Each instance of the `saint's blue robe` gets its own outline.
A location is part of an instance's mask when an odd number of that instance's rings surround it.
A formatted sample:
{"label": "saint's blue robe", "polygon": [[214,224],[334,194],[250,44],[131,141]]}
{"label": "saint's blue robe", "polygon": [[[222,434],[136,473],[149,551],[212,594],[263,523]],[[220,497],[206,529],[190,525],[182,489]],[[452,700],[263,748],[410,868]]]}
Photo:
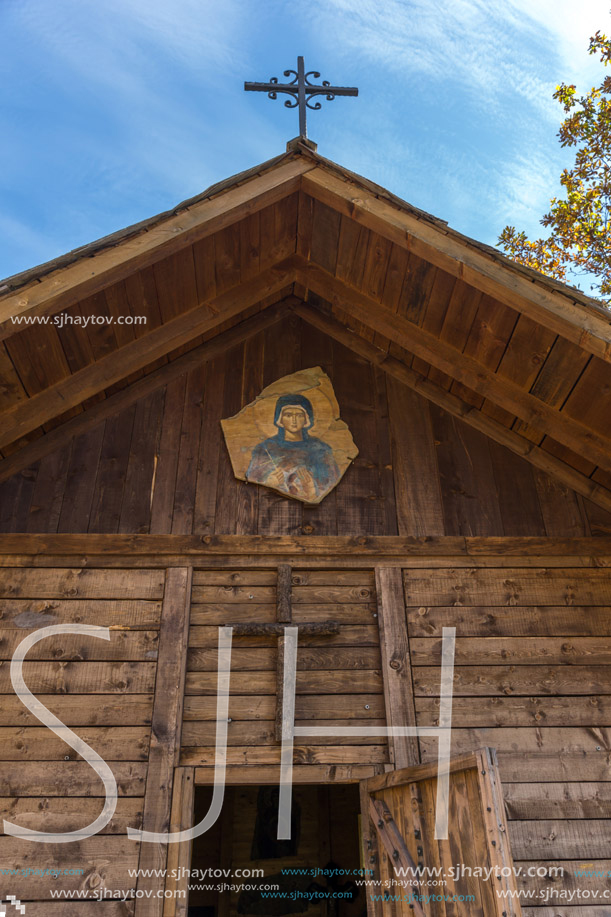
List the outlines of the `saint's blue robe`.
{"label": "saint's blue robe", "polygon": [[298,472],[299,467],[306,470],[312,475],[317,497],[336,484],[340,477],[340,471],[335,460],[331,447],[318,438],[309,436],[306,430],[302,431],[302,440],[298,441],[285,440],[285,429],[279,429],[278,433],[258,444],[253,450],[250,464],[246,473],[246,480],[264,484],[269,475],[279,468],[284,473],[284,482],[276,489],[283,490],[292,495],[304,497],[305,493]]}

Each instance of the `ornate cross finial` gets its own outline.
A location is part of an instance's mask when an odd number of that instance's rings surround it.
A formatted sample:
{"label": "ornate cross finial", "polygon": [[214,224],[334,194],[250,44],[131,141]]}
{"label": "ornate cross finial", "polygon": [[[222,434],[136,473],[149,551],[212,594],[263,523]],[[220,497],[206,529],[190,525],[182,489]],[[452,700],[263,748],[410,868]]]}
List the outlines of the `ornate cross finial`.
{"label": "ornate cross finial", "polygon": [[305,72],[304,59],[301,55],[298,59],[297,70],[284,70],[284,77],[294,77],[290,82],[282,84],[274,77],[267,83],[245,82],[244,87],[245,91],[253,91],[266,92],[270,99],[275,100],[279,93],[290,95],[293,101],[287,99],[284,104],[288,108],[299,108],[299,139],[307,139],[306,118],[306,108],[318,111],[321,107],[321,101],[311,102],[314,96],[325,96],[328,101],[332,101],[338,96],[358,96],[358,87],[341,87],[331,86],[328,81],[323,81],[321,86],[309,82],[309,76],[319,80],[321,74],[317,71]]}

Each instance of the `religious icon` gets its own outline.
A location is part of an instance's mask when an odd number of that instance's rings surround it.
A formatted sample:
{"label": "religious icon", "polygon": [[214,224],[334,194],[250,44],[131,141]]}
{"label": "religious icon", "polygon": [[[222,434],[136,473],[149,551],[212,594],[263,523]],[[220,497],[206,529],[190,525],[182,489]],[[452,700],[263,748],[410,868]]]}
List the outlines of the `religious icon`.
{"label": "religious icon", "polygon": [[339,417],[339,409],[330,379],[319,366],[283,377],[265,389],[255,400],[236,415],[221,422],[236,477],[267,486],[285,495],[309,504],[317,504],[334,488],[358,452],[348,428]]}

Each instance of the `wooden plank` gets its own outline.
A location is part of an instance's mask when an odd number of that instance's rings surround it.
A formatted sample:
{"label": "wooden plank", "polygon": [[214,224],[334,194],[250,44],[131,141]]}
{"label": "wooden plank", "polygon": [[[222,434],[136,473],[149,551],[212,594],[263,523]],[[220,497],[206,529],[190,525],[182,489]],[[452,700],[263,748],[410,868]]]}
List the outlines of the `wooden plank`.
{"label": "wooden plank", "polygon": [[[472,749],[486,745],[496,748],[503,785],[510,783],[555,783],[565,781],[592,782],[609,780],[606,731],[598,727],[550,727],[538,725],[536,729],[531,726],[509,728],[505,727],[452,728],[452,755],[466,754]],[[437,755],[437,739],[422,737],[420,743],[423,760],[436,767]]]}
{"label": "wooden plank", "polygon": [[[153,832],[165,832],[169,830],[174,769],[178,762],[186,664],[186,653],[192,568],[168,568],[166,575],[160,634],[160,648],[151,729],[151,742],[144,805],[143,830]],[[138,864],[140,870],[163,870],[166,866],[168,846],[157,842],[142,844]],[[137,899],[135,914],[139,917],[161,917],[163,910],[163,899],[155,899],[154,905],[144,897]],[[157,891],[165,885],[162,877],[149,878],[139,873],[137,885],[139,891]]]}
{"label": "wooden plank", "polygon": [[462,608],[456,606],[440,607],[420,607],[407,608],[409,632],[411,636],[441,636],[444,626],[456,626],[458,636],[611,636],[611,622],[605,608],[598,606],[515,606],[507,611],[485,606]]}
{"label": "wooden plank", "polygon": [[406,600],[409,605],[419,604],[436,605],[478,605],[505,606],[542,604],[559,605],[608,605],[611,601],[611,584],[606,569],[546,569],[542,567],[519,570],[503,570],[502,574],[487,569],[449,570],[442,576],[411,571],[405,575]]}
{"label": "wooden plank", "polygon": [[77,903],[64,900],[60,902],[56,901],[28,901],[27,917],[133,917],[135,902],[127,901],[117,901],[81,900]]}
{"label": "wooden plank", "polygon": [[[453,697],[512,697],[542,695],[611,695],[611,667],[601,666],[559,666],[536,665],[516,666],[512,665],[494,666],[479,665],[471,667],[456,666],[454,670],[453,687]],[[437,697],[440,692],[440,670],[438,666],[422,666],[415,669],[413,675],[415,697]]]}
{"label": "wooden plank", "polygon": [[[98,425],[82,433],[75,435],[73,439],[70,460],[67,473],[66,486],[71,498],[63,501],[58,525],[58,532],[86,532],[88,527],[95,486],[95,475],[91,472],[98,467],[104,434],[104,423]],[[20,452],[11,457],[16,461]],[[5,469],[3,463],[0,468]]]}
{"label": "wooden plank", "polygon": [[36,532],[53,532],[57,531],[61,510],[67,488],[67,476],[72,444],[69,443],[41,461],[33,490],[27,523],[27,531]]}
{"label": "wooden plank", "polygon": [[186,245],[176,252],[153,265],[153,271],[155,279],[162,322],[167,322],[185,312],[197,307],[199,300],[195,277],[195,269],[192,246]]}
{"label": "wooden plank", "polygon": [[[521,314],[508,342],[497,370],[498,374],[515,382],[523,388],[530,390],[556,339],[555,334],[525,315]],[[513,418],[501,409],[495,407],[492,403],[484,401],[483,411],[489,414],[502,423],[510,424]]]}
{"label": "wooden plank", "polygon": [[[295,314],[288,314],[283,322],[265,332],[264,346],[263,381],[265,386],[270,385],[280,377],[295,372],[301,368],[300,355],[300,320]],[[300,532],[303,512],[301,503],[287,498],[264,487],[258,487],[258,510],[257,531],[262,534],[275,535]]]}
{"label": "wooden plank", "polygon": [[[74,726],[135,726],[151,724],[152,696],[147,694],[105,695],[96,695],[96,703],[92,704],[91,695],[38,695],[38,699],[67,725]],[[39,720],[25,708],[17,695],[4,695],[2,701],[2,713],[0,722],[5,726],[39,726]]]}
{"label": "wooden plank", "polygon": [[[333,343],[333,363],[335,392],[342,407],[342,416],[351,430],[358,431],[357,444],[360,451],[352,466],[336,489],[338,532],[375,535],[387,533],[388,517],[380,477],[380,457],[377,437],[376,410],[378,406],[376,384],[373,367],[366,364],[352,351],[338,342]],[[390,531],[396,530],[394,520]]]}
{"label": "wooden plank", "polygon": [[21,314],[53,314],[89,294],[133,273],[135,267],[150,264],[196,240],[211,234],[278,199],[284,197],[298,186],[301,174],[313,167],[311,162],[300,157],[279,165],[273,170],[253,178],[212,198],[196,201],[183,211],[160,222],[143,233],[74,263],[2,298],[0,335],[2,339],[13,332],[15,327],[9,318]]}
{"label": "wooden plank", "polygon": [[116,533],[119,528],[127,465],[129,457],[129,445],[132,437],[135,413],[135,404],[122,413],[105,421],[104,435],[96,479],[88,530],[94,533],[103,532]]}
{"label": "wooden plank", "polygon": [[31,397],[26,404],[9,409],[0,417],[0,446],[13,442],[52,418],[118,381],[128,374],[147,365],[153,360],[211,330],[222,322],[238,314],[270,294],[281,290],[294,279],[295,255],[261,273],[257,278],[184,313],[122,348],[120,362],[111,354],[82,369]]}
{"label": "wooden plank", "polygon": [[202,450],[199,461],[195,498],[193,526],[193,532],[210,534],[214,532],[216,507],[219,456],[222,445],[220,420],[222,416],[224,379],[227,371],[226,357],[224,356],[208,363],[202,418],[202,437],[201,442]]}
{"label": "wooden plank", "polygon": [[[1,796],[20,797],[39,797],[44,796],[65,798],[82,797],[103,797],[103,784],[94,774],[89,763],[75,760],[66,762],[49,762],[23,761],[17,769],[12,762],[0,762],[0,792]],[[147,764],[140,762],[113,762],[108,763],[117,783],[119,797],[143,797],[147,768]]]}
{"label": "wooden plank", "polygon": [[[324,622],[313,622],[309,628],[305,623],[300,626],[299,644],[302,648],[324,646],[338,647],[343,646],[362,647],[378,645],[378,632],[375,625],[339,626],[332,621],[332,626]],[[283,633],[284,628],[277,624],[261,624],[253,622],[249,624],[236,624],[233,644],[236,649],[251,647],[263,648],[275,646],[279,634]],[[218,627],[206,626],[208,627],[191,627],[189,635],[189,648],[215,648],[218,642]],[[230,619],[230,605],[228,605],[227,624],[234,624]]]}
{"label": "wooden plank", "polygon": [[[293,767],[293,777],[295,785],[341,783],[356,783],[360,780],[370,777],[375,771],[375,765],[304,765],[300,764]],[[253,766],[245,767],[240,765],[227,767],[226,778],[227,785],[262,785],[277,784],[277,774],[273,773],[268,766]],[[195,771],[195,785],[211,785],[214,780],[214,767],[197,767]]]}
{"label": "wooden plank", "polygon": [[[299,671],[297,675],[297,694],[383,693],[382,676],[380,670],[351,670],[349,677],[337,671],[319,671],[313,672]],[[276,680],[272,671],[265,672],[232,672],[230,690],[232,694],[248,694],[267,695],[276,693]],[[188,672],[186,683],[186,694],[191,695],[207,694],[216,696],[217,688],[217,677],[215,672]]]}
{"label": "wooden plank", "polygon": [[[314,765],[374,765],[388,763],[387,749],[385,745],[352,745],[294,745],[293,752],[293,761],[295,766]],[[265,765],[277,771],[280,764],[281,748],[277,741],[275,744],[256,746],[227,746],[227,765],[248,768]],[[185,747],[180,758],[181,765],[204,767],[214,765],[216,755],[214,746],[206,747]]]}
{"label": "wooden plank", "polygon": [[[128,574],[117,571],[73,569],[31,569],[27,570],[5,568],[0,571],[0,596],[8,598],[77,599],[156,599],[161,597],[163,590],[163,570],[130,570]],[[78,536],[82,545],[84,536]]]}
{"label": "wooden plank", "polygon": [[522,908],[523,917],[608,917],[608,906],[604,905],[594,905],[590,904],[583,907],[575,906],[575,907],[559,904],[552,907],[526,907]]}
{"label": "wooden plank", "polygon": [[[0,743],[2,760],[16,762],[30,761],[79,760],[79,756],[68,745],[44,728],[0,727]],[[79,729],[79,736],[106,761],[145,761],[148,757],[150,729],[148,726],[136,727],[114,727],[98,727]]]}
{"label": "wooden plank", "polygon": [[[165,885],[165,891],[173,893],[164,900],[163,917],[187,917],[188,911],[189,873],[191,866],[192,841],[183,841],[177,844],[169,844],[167,864],[168,874]],[[195,793],[193,768],[180,767],[175,770],[170,821],[170,832],[176,832],[190,828],[194,822],[194,811]]]}
{"label": "wooden plank", "polygon": [[[97,836],[72,843],[70,852],[73,856],[72,863],[78,864],[78,870],[83,869],[82,873],[62,875],[62,884],[65,889],[77,889],[81,887],[84,876],[98,875],[101,887],[131,889],[135,885],[130,876],[130,870],[137,868],[137,846],[126,838],[107,836]],[[12,877],[11,884],[17,896],[27,901],[28,897],[51,898],[50,889],[56,890],[57,882],[52,875],[43,873],[46,868],[51,873],[54,867],[66,867],[65,852],[58,849],[59,845],[37,845],[36,851],[30,841],[14,837],[0,837],[0,860],[5,868],[24,870],[20,875]],[[27,873],[28,868],[40,871],[38,875]],[[96,888],[89,887],[91,898],[95,896]]]}
{"label": "wooden plank", "polygon": [[376,408],[375,413],[377,454],[379,479],[378,491],[381,513],[381,531],[389,535],[397,535],[399,531],[397,517],[395,482],[395,475],[393,464],[389,410],[387,387],[387,377],[378,366],[373,367],[374,394]]}
{"label": "wooden plank", "polygon": [[[375,799],[370,796],[369,801],[369,812],[370,818],[374,825],[379,838],[387,853],[397,865],[405,870],[410,870],[412,875],[416,875],[416,864],[412,858],[400,832],[386,804],[381,800]],[[416,897],[413,904],[414,913],[420,917],[425,917],[425,913]]]}
{"label": "wooden plank", "polygon": [[[337,585],[302,585],[295,584],[292,588],[292,604],[349,604],[370,603],[374,597],[374,591],[371,585],[367,584],[351,586]],[[193,602],[199,604],[225,602],[229,605],[234,603],[243,604],[268,604],[276,601],[276,589],[272,586],[244,586],[198,585],[193,587]]]}
{"label": "wooden plank", "polygon": [[509,380],[502,379],[494,372],[448,343],[405,320],[379,305],[372,309],[372,300],[333,277],[319,266],[311,264],[297,266],[297,279],[369,328],[377,331],[472,390],[510,411],[543,433],[549,434],[562,443],[607,470],[611,470],[611,444],[607,438],[594,432],[579,422],[570,418]]}
{"label": "wooden plank", "polygon": [[[545,637],[527,641],[519,638],[491,637],[480,638],[476,637],[470,638],[460,637],[456,639],[455,660],[457,666],[472,665],[514,665],[519,666],[536,664],[605,666],[611,664],[611,641],[593,637],[576,637],[568,639],[560,637]],[[417,637],[410,640],[412,662],[413,666],[429,665],[440,661],[442,641],[440,638],[423,638]]]}
{"label": "wooden plank", "polygon": [[[379,634],[387,723],[391,726],[415,726],[416,722],[409,643],[406,620],[401,572],[396,568],[378,567],[376,571],[376,591],[378,607]],[[390,761],[399,769],[421,762],[417,737],[389,737]]]}
{"label": "wooden plank", "polygon": [[446,532],[450,535],[477,535],[481,536],[500,535],[503,529],[494,479],[489,440],[481,433],[441,410],[435,405],[430,405],[430,411],[440,482],[441,496]]}
{"label": "wooden plank", "polygon": [[[378,719],[384,717],[385,713],[383,697],[378,694],[356,694],[342,695],[300,695],[296,696],[295,718],[309,720],[328,719],[331,710],[335,719]],[[234,720],[262,719],[269,720],[274,718],[275,710],[275,696],[255,697],[251,695],[243,696],[233,695],[229,701],[229,716]],[[216,720],[216,697],[198,696],[186,696],[184,702],[184,717],[186,721],[209,720]]]}
{"label": "wooden plank", "polygon": [[[592,726],[611,726],[611,702],[608,696],[595,696],[581,697],[489,697],[484,705],[479,698],[467,697],[454,698],[452,710],[452,724],[454,728],[469,727],[518,727],[530,725],[535,727],[543,723],[548,726],[578,726],[586,723]],[[434,698],[416,698],[416,708],[419,726],[439,726],[439,701]]]}
{"label": "wooden plank", "polygon": [[580,537],[588,534],[587,522],[576,493],[560,481],[541,470],[534,468],[534,476],[540,510],[543,518],[546,534],[552,536]]}
{"label": "wooden plank", "polygon": [[[194,499],[199,460],[203,394],[208,368],[203,364],[188,373],[180,437],[178,441],[178,459],[174,492],[174,502],[171,526],[171,534],[189,534],[193,529]],[[177,444],[176,439],[172,445],[175,450]]]}
{"label": "wooden plank", "polygon": [[[283,623],[260,623],[232,624],[234,638],[245,637],[282,637],[286,631]],[[340,626],[338,622],[306,622],[299,626],[299,633],[305,636],[319,636],[336,635],[340,633]],[[242,641],[241,645],[254,645],[249,641]]]}
{"label": "wooden plank", "polygon": [[165,394],[164,390],[157,390],[139,401],[136,406],[132,436],[126,472],[119,524],[119,532],[149,533],[151,518],[151,505],[155,480],[155,468],[157,452],[160,436]]}
{"label": "wooden plank", "polygon": [[545,820],[514,821],[508,825],[508,832],[515,858],[521,860],[544,859],[561,859],[580,858],[584,860],[594,860],[602,858],[609,852],[609,819],[571,820]]}
{"label": "wooden plank", "polygon": [[[262,332],[245,341],[243,355],[241,404],[245,405],[251,403],[259,394],[263,387],[264,357],[264,348],[265,336]],[[236,482],[237,492],[236,527],[236,534],[256,534],[258,522],[258,510],[259,488],[244,481]]]}
{"label": "wooden plank", "polygon": [[[156,662],[72,662],[54,661],[52,662],[25,662],[23,666],[23,675],[29,690],[36,694],[148,694],[153,693],[156,670]],[[0,694],[11,694],[13,690],[10,678],[10,663],[4,660],[0,665]]]}
{"label": "wooden plank", "polygon": [[[212,720],[205,721],[197,720],[183,722],[182,737],[181,764],[194,763],[196,757],[199,764],[202,753],[208,757],[215,747],[216,723]],[[275,720],[232,720],[228,729],[228,746],[277,746],[275,727]],[[370,736],[356,737],[328,735],[314,735],[307,738],[308,746],[351,746],[361,748],[365,746],[374,745],[384,747],[384,738],[380,736]],[[334,729],[341,725],[357,727],[366,726],[385,726],[385,719],[373,719],[365,720],[299,720],[299,727],[324,727]],[[386,750],[384,760],[389,759]]]}
{"label": "wooden plank", "polygon": [[534,535],[545,535],[546,531],[540,506],[535,481],[535,469],[524,459],[514,454],[504,446],[491,442],[489,446],[503,531],[507,536]]}
{"label": "wooden plank", "polygon": [[[153,660],[157,658],[158,644],[158,631],[122,631],[111,631],[109,641],[76,634],[70,634],[51,636],[36,644],[28,653],[28,660],[146,660]],[[6,631],[0,638],[0,659],[10,660],[18,646],[25,637],[34,632],[26,629]]]}
{"label": "wooden plank", "polygon": [[[63,379],[70,374],[70,369],[58,335],[57,326],[30,325],[24,330],[11,322],[11,335],[5,346],[9,356],[22,381],[25,389],[30,396]],[[37,354],[36,360],[31,359],[32,352]],[[13,405],[10,411],[19,405]]]}
{"label": "wooden plank", "polygon": [[35,464],[31,467],[22,469],[18,475],[11,481],[7,482],[6,493],[2,493],[2,500],[0,504],[0,523],[3,531],[11,532],[20,531],[25,531],[39,465]]}
{"label": "wooden plank", "polygon": [[292,591],[292,569],[290,565],[284,564],[278,565],[276,588],[276,601],[277,605],[276,612],[276,618],[278,622],[286,623],[291,622],[292,618],[291,589]]}
{"label": "wooden plank", "polygon": [[378,365],[387,373],[412,389],[422,394],[432,402],[508,448],[517,455],[524,455],[535,466],[556,476],[574,490],[611,509],[611,495],[606,488],[594,483],[566,462],[539,448],[525,437],[507,429],[503,424],[477,410],[454,395],[406,366],[402,360],[408,359],[405,351],[401,351],[402,359],[398,360],[353,333],[340,322],[326,316],[308,306],[296,306],[295,310],[307,321],[348,346],[366,359]]}
{"label": "wooden plank", "polygon": [[594,567],[605,566],[611,556],[611,538],[607,536],[577,538],[432,536],[428,537],[378,536],[309,536],[291,535],[269,536],[202,536],[78,534],[26,534],[12,533],[0,537],[0,556],[31,556],[30,564],[34,568],[44,554],[52,558],[75,555],[79,563],[97,558],[101,566],[105,556],[130,555],[128,566],[142,558],[164,558],[158,565],[166,566],[165,556],[182,557],[192,555],[202,569],[208,566],[208,558],[218,558],[213,564],[214,570],[228,563],[235,568],[260,566],[277,567],[278,560],[267,561],[268,555],[302,557],[291,564],[299,569],[312,567],[311,559],[316,558],[315,567],[326,568],[339,564],[358,569],[371,566],[371,558],[394,557],[407,567],[417,565],[420,557],[422,567],[440,557],[445,568],[459,557],[469,563],[500,567],[544,567],[549,557],[550,575],[555,575],[551,567],[560,564],[566,568],[585,564]]}
{"label": "wooden plank", "polygon": [[359,223],[382,233],[388,238],[436,265],[525,314],[557,333],[606,359],[610,358],[608,322],[603,313],[590,307],[586,309],[563,293],[533,281],[533,274],[518,267],[495,252],[493,257],[469,245],[469,240],[432,220],[422,219],[417,215],[403,211],[347,178],[333,175],[325,169],[318,167],[302,177],[302,190],[315,198],[326,202]]}
{"label": "wooden plank", "polygon": [[168,383],[165,393],[164,407],[158,451],[155,457],[156,461],[155,474],[152,489],[150,532],[154,534],[171,533],[178,461],[178,453],[177,444],[180,440],[187,377],[186,373]]}
{"label": "wooden plank", "polygon": [[159,624],[160,602],[131,600],[121,601],[91,599],[87,600],[53,599],[10,599],[0,599],[0,620],[3,630],[16,628],[20,630],[55,624],[81,622],[93,623],[103,626],[144,629],[153,629]]}
{"label": "wooden plank", "polygon": [[[216,482],[214,525],[215,534],[230,535],[236,532],[238,484],[234,474],[232,464],[226,444],[222,442],[219,447],[218,456],[218,468]],[[226,366],[232,369],[225,372],[223,392],[221,402],[222,417],[234,416],[242,407],[242,370],[244,362],[244,344],[226,354]],[[235,371],[238,366],[240,371]]]}
{"label": "wooden plank", "polygon": [[391,427],[393,463],[396,486],[397,513],[399,534],[417,536],[445,534],[443,509],[437,460],[428,402],[412,390],[402,385],[390,375],[387,382]]}
{"label": "wooden plank", "polygon": [[504,787],[504,798],[509,819],[521,819],[525,825],[528,820],[551,819],[586,819],[609,818],[611,814],[611,782],[603,783],[578,783],[572,782],[550,783],[509,784]]}
{"label": "wooden plank", "polygon": [[[571,900],[573,907],[568,912],[569,914],[580,905],[585,905],[584,910],[588,917],[594,917],[590,910],[594,890],[604,894],[604,900],[608,901],[611,894],[611,859],[598,860],[591,868],[581,859],[575,860],[548,860],[516,861],[516,867],[522,867],[522,874],[517,877],[518,888],[535,891],[534,900],[543,904],[552,901],[557,901],[556,897],[549,897],[550,880],[549,871],[550,867],[561,868],[563,872],[557,873],[551,888],[556,892],[555,883],[561,884],[563,890],[575,893]],[[527,874],[527,868],[533,868],[536,878]],[[554,915],[562,914],[562,910],[558,911],[554,908]],[[596,871],[603,875],[595,875]],[[539,913],[538,907],[535,913]]]}

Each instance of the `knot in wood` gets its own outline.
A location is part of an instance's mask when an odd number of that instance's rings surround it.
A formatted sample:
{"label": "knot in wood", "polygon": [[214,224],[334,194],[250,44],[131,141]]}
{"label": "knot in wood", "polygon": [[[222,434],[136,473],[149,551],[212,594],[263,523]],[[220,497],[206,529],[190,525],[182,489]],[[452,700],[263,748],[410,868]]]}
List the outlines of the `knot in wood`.
{"label": "knot in wood", "polygon": [[389,664],[391,668],[395,670],[399,670],[401,667],[401,663],[400,661],[396,659],[392,659]]}

